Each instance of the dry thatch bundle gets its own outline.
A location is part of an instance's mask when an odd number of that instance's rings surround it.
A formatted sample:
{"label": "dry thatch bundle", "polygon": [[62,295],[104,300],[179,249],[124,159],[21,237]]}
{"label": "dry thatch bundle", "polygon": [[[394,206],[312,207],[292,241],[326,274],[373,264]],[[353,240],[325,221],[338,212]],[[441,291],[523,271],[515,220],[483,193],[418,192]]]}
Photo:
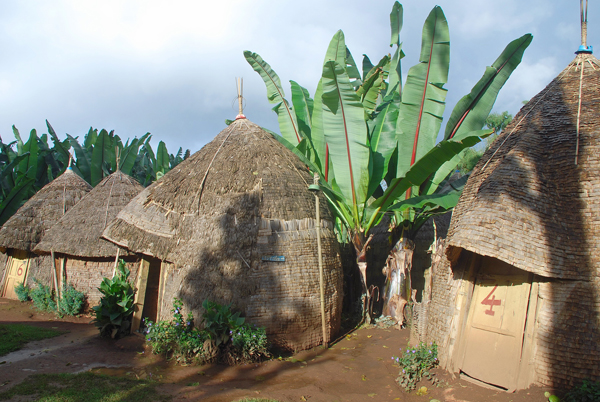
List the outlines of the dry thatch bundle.
{"label": "dry thatch bundle", "polygon": [[[224,130],[211,142],[141,193],[123,210],[104,232],[105,238],[134,252],[156,257],[163,261],[160,288],[161,315],[166,318],[173,297],[180,297],[198,319],[202,311],[201,305],[204,299],[223,304],[232,303],[234,308],[242,311],[250,322],[266,327],[273,340],[281,346],[293,349],[300,349],[317,345],[321,340],[318,286],[318,267],[314,210],[314,196],[306,189],[313,180],[307,169],[294,155],[258,126],[245,119],[238,119]],[[327,322],[332,336],[339,329],[342,297],[341,287],[342,273],[337,243],[326,204],[321,200],[322,237],[325,273]]]}
{"label": "dry thatch bundle", "polygon": [[[491,384],[510,383],[505,388],[523,388],[533,383],[566,387],[584,378],[600,379],[600,356],[598,328],[600,320],[600,121],[598,111],[600,100],[600,61],[590,54],[581,52],[559,76],[525,105],[476,166],[454,211],[447,241],[447,262],[440,264],[434,286],[434,308],[430,312],[430,340],[438,340],[448,368],[462,371]],[[480,329],[493,327],[495,310],[506,317],[496,334],[514,332],[521,343],[516,344],[519,361],[511,367],[518,379],[501,379],[501,374],[491,370],[480,378],[466,368],[476,361],[470,354],[480,339],[494,337]],[[509,328],[519,319],[520,332]],[[518,288],[523,288],[522,296],[516,297]],[[493,339],[496,345],[509,341]],[[482,359],[488,355],[477,351]],[[508,363],[497,363],[506,369]],[[518,301],[521,307],[511,306]]]}
{"label": "dry thatch bundle", "polygon": [[54,225],[47,231],[42,241],[35,247],[34,251],[39,254],[48,254],[52,251],[66,255],[82,257],[105,257],[114,258],[117,253],[117,246],[101,238],[102,233],[106,227],[131,200],[144,189],[136,180],[118,170],[105,178],[76,205],[72,208]]}
{"label": "dry thatch bundle", "polygon": [[73,206],[91,190],[91,186],[69,168],[60,176],[45,186],[26,202],[0,229],[0,247],[19,250],[32,251],[41,240],[47,231]]}

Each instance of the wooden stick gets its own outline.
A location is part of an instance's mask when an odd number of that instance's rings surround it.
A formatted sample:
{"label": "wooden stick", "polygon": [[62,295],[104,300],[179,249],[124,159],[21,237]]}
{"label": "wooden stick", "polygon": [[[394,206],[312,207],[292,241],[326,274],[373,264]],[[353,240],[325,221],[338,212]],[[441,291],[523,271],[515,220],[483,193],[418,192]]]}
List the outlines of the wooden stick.
{"label": "wooden stick", "polygon": [[112,278],[114,278],[116,271],[116,270],[118,263],[120,251],[120,248],[117,248],[117,252],[116,254],[115,261],[113,269]]}
{"label": "wooden stick", "polygon": [[[55,251],[51,250],[51,254],[53,271],[53,276],[54,288],[56,293],[58,296],[57,272],[56,274],[56,262],[54,252]],[[57,303],[57,310],[60,310],[59,303],[59,297],[57,296],[56,305]]]}

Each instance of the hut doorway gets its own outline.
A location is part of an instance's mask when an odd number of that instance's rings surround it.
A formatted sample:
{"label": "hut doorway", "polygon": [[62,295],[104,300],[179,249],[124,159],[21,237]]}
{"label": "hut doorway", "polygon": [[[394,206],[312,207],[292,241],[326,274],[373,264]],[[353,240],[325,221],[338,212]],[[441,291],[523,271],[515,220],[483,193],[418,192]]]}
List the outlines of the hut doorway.
{"label": "hut doorway", "polygon": [[144,318],[156,322],[160,316],[160,309],[161,291],[163,283],[162,277],[161,260],[157,258],[148,257],[144,257],[141,262],[136,285],[135,306],[135,311],[132,323],[132,331],[137,331],[140,327],[141,323]]}
{"label": "hut doorway", "polygon": [[18,299],[14,289],[16,285],[23,283],[26,281],[30,261],[28,252],[24,250],[15,250],[12,251],[7,263],[6,272],[6,276],[1,294],[1,296],[11,299]]}
{"label": "hut doorway", "polygon": [[531,286],[531,274],[497,259],[488,257],[482,259],[480,268],[476,277],[466,325],[462,339],[462,360],[459,364],[460,371],[473,379],[511,391],[515,390],[517,386]]}

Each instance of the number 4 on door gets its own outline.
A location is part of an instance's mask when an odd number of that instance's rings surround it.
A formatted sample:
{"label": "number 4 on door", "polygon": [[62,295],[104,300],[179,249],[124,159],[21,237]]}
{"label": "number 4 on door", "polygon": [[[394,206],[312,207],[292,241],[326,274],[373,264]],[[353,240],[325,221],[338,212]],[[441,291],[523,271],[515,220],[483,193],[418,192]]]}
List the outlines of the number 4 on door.
{"label": "number 4 on door", "polygon": [[490,306],[489,310],[484,310],[485,314],[493,316],[495,315],[495,311],[494,313],[493,308],[495,306],[499,306],[501,305],[501,301],[500,299],[496,300],[495,295],[493,295],[498,286],[497,284],[486,297],[482,300],[481,304]]}

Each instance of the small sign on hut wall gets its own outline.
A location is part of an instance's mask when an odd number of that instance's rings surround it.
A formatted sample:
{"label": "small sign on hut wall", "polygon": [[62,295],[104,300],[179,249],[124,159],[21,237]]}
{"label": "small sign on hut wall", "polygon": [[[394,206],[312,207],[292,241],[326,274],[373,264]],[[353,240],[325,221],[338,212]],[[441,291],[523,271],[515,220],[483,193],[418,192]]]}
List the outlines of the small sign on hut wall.
{"label": "small sign on hut wall", "polygon": [[263,256],[261,257],[262,261],[281,262],[285,262],[285,256]]}

